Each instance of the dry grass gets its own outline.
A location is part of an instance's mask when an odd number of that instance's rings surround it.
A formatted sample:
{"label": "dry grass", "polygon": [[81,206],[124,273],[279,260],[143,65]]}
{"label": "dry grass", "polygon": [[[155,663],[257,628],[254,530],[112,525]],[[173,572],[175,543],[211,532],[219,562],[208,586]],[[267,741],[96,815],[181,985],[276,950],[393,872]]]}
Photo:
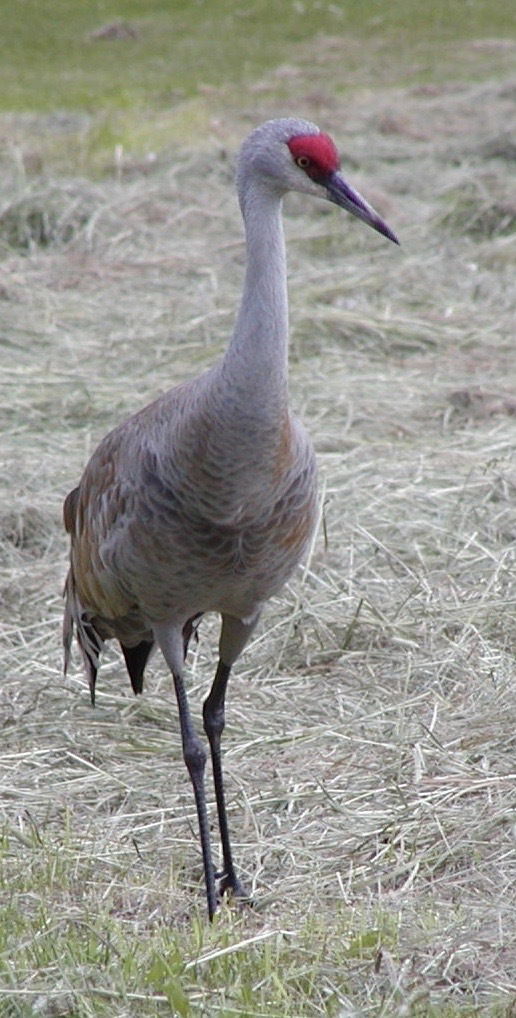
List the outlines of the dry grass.
{"label": "dry grass", "polygon": [[[323,522],[309,565],[275,603],[231,681],[226,767],[236,854],[258,903],[254,913],[223,912],[211,930],[206,929],[193,803],[181,756],[171,682],[158,658],[150,670],[145,699],[133,701],[118,656],[108,655],[99,683],[98,708],[93,714],[79,669],[62,679],[59,631],[66,552],[59,507],[95,443],[109,427],[171,383],[190,376],[217,357],[227,340],[240,284],[243,250],[225,145],[214,138],[210,152],[171,151],[153,174],[95,184],[22,184],[10,164],[0,215],[4,438],[2,464],[3,644],[1,790],[4,819],[0,1015],[180,1014],[233,1015],[511,1015],[516,1004],[515,701],[514,691],[516,486],[514,329],[515,283],[513,152],[502,145],[516,84],[509,82],[357,95],[351,110],[321,107],[318,116],[357,160],[350,177],[382,209],[403,240],[400,252],[333,210],[288,199],[292,319],[292,401],[312,430],[321,461]],[[206,623],[190,661],[191,695],[197,714],[213,671],[216,621]],[[274,109],[264,100],[249,116],[218,127],[231,140]]]}

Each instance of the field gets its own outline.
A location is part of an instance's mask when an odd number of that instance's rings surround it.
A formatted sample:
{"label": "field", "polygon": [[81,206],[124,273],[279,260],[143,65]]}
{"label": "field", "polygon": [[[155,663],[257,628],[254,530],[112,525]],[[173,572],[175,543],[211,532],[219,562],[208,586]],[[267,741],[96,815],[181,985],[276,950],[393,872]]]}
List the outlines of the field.
{"label": "field", "polygon": [[[287,5],[269,50],[265,4],[250,4],[249,20],[233,17],[230,3],[193,4],[191,25],[180,3],[172,14],[153,4],[62,4],[62,38],[40,16],[49,6],[27,0],[23,33],[5,17],[0,125],[1,491],[0,1018],[124,1018],[169,1015],[215,1018],[351,1018],[408,1016],[509,1018],[516,1014],[516,714],[515,664],[516,416],[516,190],[515,186],[516,18],[500,3],[443,4],[425,24],[407,2],[389,5],[383,23],[375,0],[351,6],[351,27],[338,5]],[[210,365],[225,348],[241,286],[244,248],[232,177],[233,156],[246,133],[264,118],[286,114],[304,115],[332,133],[342,150],[345,175],[377,207],[401,238],[399,249],[335,208],[290,195],[285,205],[291,311],[291,402],[313,434],[321,470],[321,525],[309,561],[267,611],[260,629],[233,672],[224,744],[230,819],[238,866],[256,901],[253,910],[225,903],[211,926],[207,925],[193,798],[182,758],[171,679],[158,655],[149,667],[145,695],[135,700],[115,648],[106,653],[93,712],[77,654],[68,678],[62,676],[60,630],[67,551],[60,506],[102,434],[164,389]],[[197,720],[215,667],[217,618],[210,618],[189,656],[189,693]],[[167,67],[164,40],[177,17],[177,64]],[[220,47],[210,63],[210,36],[218,24]]]}

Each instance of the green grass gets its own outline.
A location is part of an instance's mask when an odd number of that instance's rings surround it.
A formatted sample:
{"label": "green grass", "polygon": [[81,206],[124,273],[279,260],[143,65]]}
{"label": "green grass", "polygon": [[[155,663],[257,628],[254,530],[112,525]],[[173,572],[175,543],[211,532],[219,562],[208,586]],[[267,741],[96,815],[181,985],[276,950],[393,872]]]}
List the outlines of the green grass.
{"label": "green grass", "polygon": [[[100,109],[168,108],[180,99],[196,96],[201,86],[233,86],[252,81],[268,69],[291,59],[296,44],[307,43],[319,34],[337,37],[374,40],[388,66],[413,75],[433,76],[430,67],[409,70],[409,54],[436,53],[444,44],[484,36],[515,37],[516,17],[505,0],[440,0],[423,6],[407,0],[386,4],[377,0],[354,0],[300,4],[289,1],[282,5],[280,18],[269,0],[253,0],[244,6],[228,0],[199,0],[165,3],[154,0],[86,3],[82,0],[24,0],[22,5],[10,2],[2,10],[0,108],[8,111],[72,109],[96,112]],[[125,20],[136,29],[136,39],[94,41],[90,34],[107,23]],[[364,66],[360,48],[351,59],[348,54],[335,86],[339,89]],[[310,87],[310,70],[308,66],[306,86]]]}
{"label": "green grass", "polygon": [[[119,914],[110,896],[101,901],[96,894],[94,864],[77,866],[77,848],[66,837],[58,852],[51,840],[45,838],[28,847],[26,874],[11,890],[4,884],[4,895],[9,899],[0,913],[0,1015],[27,1016],[40,1013],[78,1018],[116,1013],[143,1015],[173,1014],[185,1018],[202,1015],[224,1018],[301,1018],[318,1015],[337,1017],[347,1012],[342,1009],[359,972],[370,973],[386,958],[395,957],[399,948],[399,921],[391,910],[371,909],[369,915],[338,902],[319,915],[306,915],[302,922],[286,926],[279,919],[264,925],[249,911],[239,916],[224,907],[210,927],[202,911],[174,928],[160,922],[134,923],[132,915]],[[459,1005],[435,1009],[420,986],[411,1004],[410,1014],[459,1016],[476,1013]],[[394,986],[386,994],[381,1014],[395,1016],[400,1005],[407,1006],[407,992]],[[432,936],[431,926],[425,931],[425,912],[418,919],[421,951]],[[8,835],[2,844],[6,863],[12,849]]]}
{"label": "green grass", "polygon": [[[377,910],[366,920],[341,903],[320,917],[308,916],[294,928],[284,928],[279,920],[263,926],[249,911],[239,916],[224,907],[212,926],[206,923],[203,909],[174,928],[160,922],[136,923],[123,910],[115,895],[97,897],[95,871],[98,862],[85,859],[78,866],[78,848],[67,831],[58,849],[55,838],[37,837],[26,847],[26,871],[15,883],[3,882],[0,916],[0,1015],[31,1015],[36,1002],[46,1013],[75,1016],[111,1014],[113,1006],[126,1007],[129,1014],[148,1015],[172,1012],[184,1018],[201,1014],[263,1016],[293,1018],[314,1014],[337,1015],[348,988],[345,963],[370,967],[381,950],[397,950],[397,929],[392,917]],[[11,835],[4,835],[2,847],[2,871],[5,875],[16,843]],[[149,874],[132,877],[136,884],[149,880]],[[127,875],[117,874],[118,882]]]}
{"label": "green grass", "polygon": [[[85,3],[80,0],[23,0],[23,10],[11,2],[3,12],[0,45],[0,111],[39,113],[39,120],[19,121],[10,132],[12,145],[24,150],[29,136],[33,146],[23,165],[28,173],[69,171],[96,176],[115,171],[120,152],[137,161],[154,159],[167,143],[207,144],[216,124],[223,124],[234,104],[252,106],[258,87],[279,104],[302,109],[308,95],[350,96],[352,88],[440,82],[453,54],[454,76],[479,80],[512,67],[513,52],[505,46],[516,37],[516,17],[504,0],[444,0],[420,6],[409,0],[386,4],[373,0],[350,0],[346,3],[284,3],[279,19],[269,0],[254,0],[245,6],[223,0],[165,4],[156,2]],[[116,21],[130,25],[134,38],[96,39],[91,33]],[[486,35],[496,43],[486,49],[469,43]],[[371,56],[364,60],[364,41]]]}

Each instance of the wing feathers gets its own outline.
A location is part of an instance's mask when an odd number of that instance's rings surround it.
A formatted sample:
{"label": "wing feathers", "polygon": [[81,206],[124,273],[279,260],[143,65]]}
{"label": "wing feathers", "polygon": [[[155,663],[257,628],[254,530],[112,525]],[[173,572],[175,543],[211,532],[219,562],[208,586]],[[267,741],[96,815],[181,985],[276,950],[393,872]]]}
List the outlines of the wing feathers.
{"label": "wing feathers", "polygon": [[124,657],[127,669],[135,695],[141,694],[143,690],[143,680],[145,667],[150,654],[154,646],[154,641],[141,640],[136,646],[130,647],[121,643],[120,644]]}

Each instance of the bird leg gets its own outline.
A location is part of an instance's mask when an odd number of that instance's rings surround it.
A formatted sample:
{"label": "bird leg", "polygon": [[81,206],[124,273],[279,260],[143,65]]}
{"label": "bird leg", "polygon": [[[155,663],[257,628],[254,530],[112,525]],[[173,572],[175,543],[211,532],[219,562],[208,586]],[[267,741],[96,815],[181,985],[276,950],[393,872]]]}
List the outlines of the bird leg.
{"label": "bird leg", "polygon": [[222,846],[224,866],[219,887],[221,896],[229,889],[236,897],[249,900],[249,896],[236,875],[233,861],[226,810],[221,755],[221,738],[225,723],[225,695],[231,668],[220,659],[209,695],[203,704],[203,715],[204,727],[210,746],[219,825]]}
{"label": "bird leg", "polygon": [[[225,695],[231,667],[223,662],[226,656],[232,663],[246,642],[256,623],[258,615],[249,623],[224,615],[221,635],[218,666],[212,687],[203,707],[204,726],[210,745],[220,832],[223,852],[224,869],[221,875],[220,895],[229,889],[239,898],[250,899],[236,876],[232,856],[226,812],[220,749],[221,737],[224,726]],[[215,883],[216,876],[212,860],[204,781],[206,753],[192,722],[182,676],[185,630],[166,623],[156,623],[153,627],[155,636],[173,676],[179,714],[184,760],[191,778],[196,804],[203,860],[209,918],[212,919],[219,901]]]}
{"label": "bird leg", "polygon": [[218,904],[214,869],[212,861],[210,838],[204,783],[204,773],[206,761],[206,753],[203,745],[192,723],[187,697],[182,677],[174,671],[173,676],[178,706],[183,748],[183,757],[191,779],[196,804],[202,852],[207,900],[209,919],[212,920]]}
{"label": "bird leg", "polygon": [[173,676],[179,715],[184,760],[189,773],[193,788],[197,812],[201,844],[209,919],[213,918],[218,902],[211,851],[210,838],[204,783],[204,773],[206,761],[206,751],[193,725],[182,675],[184,652],[182,628],[166,622],[153,624],[154,634]]}

